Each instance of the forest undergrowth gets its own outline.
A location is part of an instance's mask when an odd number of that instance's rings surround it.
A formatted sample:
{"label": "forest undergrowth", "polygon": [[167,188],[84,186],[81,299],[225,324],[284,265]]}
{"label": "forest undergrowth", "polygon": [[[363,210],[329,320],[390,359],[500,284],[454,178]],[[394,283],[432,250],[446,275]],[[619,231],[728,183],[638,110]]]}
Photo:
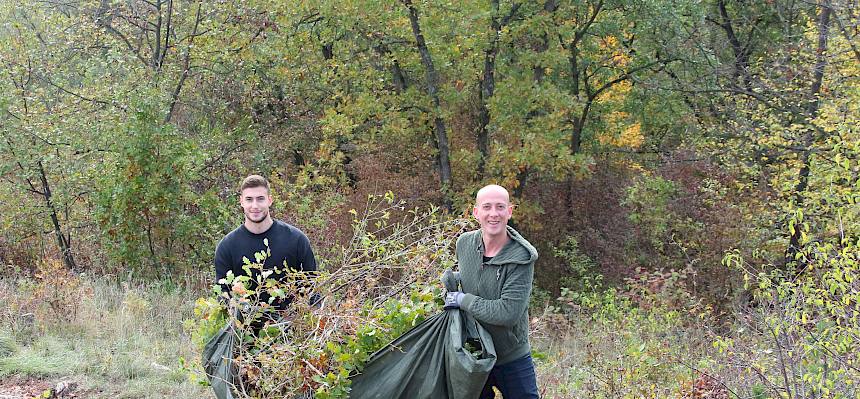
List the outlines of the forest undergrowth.
{"label": "forest undergrowth", "polygon": [[[538,288],[531,298],[531,334],[540,390],[548,398],[847,398],[858,396],[857,339],[858,268],[856,246],[849,236],[837,245],[818,243],[803,253],[809,267],[803,274],[787,280],[782,271],[758,272],[738,253],[728,253],[723,266],[742,272],[751,301],[730,315],[717,315],[709,304],[689,292],[690,270],[643,272],[618,286],[607,286],[599,277],[584,277],[577,288],[564,288],[557,298]],[[0,288],[0,377],[59,381],[72,380],[89,397],[157,398],[162,397],[207,397],[211,395],[200,367],[201,346],[230,318],[205,283],[187,286],[155,282],[135,285],[68,272],[59,260],[40,262],[33,277],[5,277]],[[401,220],[393,220],[392,212],[403,205],[388,195],[370,199],[362,216],[355,212],[354,237],[341,258],[329,260],[332,271],[323,271],[307,288],[327,298],[321,308],[295,301],[289,316],[289,330],[268,329],[256,336],[244,335],[248,346],[236,356],[245,384],[239,392],[240,397],[280,397],[310,390],[323,399],[347,396],[350,376],[359,371],[371,353],[443,307],[437,275],[454,262],[446,249],[466,225],[463,220],[440,218],[436,210],[407,212]],[[255,294],[244,290],[246,279],[231,279],[234,295],[230,306],[249,305]],[[275,294],[285,288],[269,280],[259,288]],[[195,280],[208,281],[203,273]]]}

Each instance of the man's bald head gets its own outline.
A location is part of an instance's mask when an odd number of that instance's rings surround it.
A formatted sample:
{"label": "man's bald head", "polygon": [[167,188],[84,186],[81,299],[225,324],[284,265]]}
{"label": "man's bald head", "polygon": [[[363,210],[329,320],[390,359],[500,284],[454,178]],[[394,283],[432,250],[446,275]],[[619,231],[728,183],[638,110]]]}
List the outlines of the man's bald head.
{"label": "man's bald head", "polygon": [[508,191],[504,187],[497,185],[489,185],[480,189],[476,195],[476,203],[473,211],[473,215],[480,224],[484,241],[489,243],[489,240],[506,240],[506,224],[511,217],[513,208],[510,204],[510,199]]}
{"label": "man's bald head", "polygon": [[499,185],[492,184],[484,187],[479,190],[476,195],[476,204],[480,204],[483,198],[489,196],[493,196],[502,195],[507,203],[510,204],[510,197],[508,191],[503,187]]}

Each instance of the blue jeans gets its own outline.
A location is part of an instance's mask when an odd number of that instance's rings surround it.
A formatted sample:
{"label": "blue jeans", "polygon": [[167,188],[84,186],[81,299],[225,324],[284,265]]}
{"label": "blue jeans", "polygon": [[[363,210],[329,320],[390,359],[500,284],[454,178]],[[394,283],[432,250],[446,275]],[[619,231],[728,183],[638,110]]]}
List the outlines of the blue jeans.
{"label": "blue jeans", "polygon": [[534,365],[533,361],[530,355],[526,356],[501,366],[495,366],[492,370],[480,396],[481,399],[491,399],[495,397],[494,386],[500,391],[504,399],[539,398]]}

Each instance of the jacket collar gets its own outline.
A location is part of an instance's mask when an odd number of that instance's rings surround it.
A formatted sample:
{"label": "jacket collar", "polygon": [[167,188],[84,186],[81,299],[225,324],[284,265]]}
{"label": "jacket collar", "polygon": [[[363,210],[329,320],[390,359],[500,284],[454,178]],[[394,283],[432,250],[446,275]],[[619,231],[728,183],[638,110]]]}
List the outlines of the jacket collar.
{"label": "jacket collar", "polygon": [[[527,264],[535,261],[538,256],[536,249],[515,230],[510,226],[506,226],[506,231],[510,241],[501,249],[499,253],[490,260],[487,264],[504,264],[508,263]],[[484,245],[481,230],[475,230],[474,241],[474,250],[482,256],[484,252]]]}

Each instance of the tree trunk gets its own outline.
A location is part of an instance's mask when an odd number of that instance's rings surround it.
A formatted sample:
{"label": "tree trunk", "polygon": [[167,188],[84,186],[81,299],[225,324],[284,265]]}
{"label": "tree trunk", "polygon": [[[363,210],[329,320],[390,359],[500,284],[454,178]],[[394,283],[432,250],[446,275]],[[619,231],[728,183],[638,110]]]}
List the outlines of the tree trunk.
{"label": "tree trunk", "polygon": [[42,162],[38,160],[37,164],[40,175],[40,179],[42,186],[42,195],[49,211],[58,245],[62,254],[64,263],[68,269],[73,270],[76,266],[70,246],[70,239],[63,234],[60,224],[57,210],[53,202],[52,194]]}
{"label": "tree trunk", "polygon": [[587,97],[587,101],[582,111],[573,121],[573,128],[571,133],[570,144],[571,155],[579,153],[581,148],[582,134],[592,102],[601,92],[615,83],[611,82],[592,93],[589,89],[587,78],[584,68],[587,68],[587,65],[580,66],[579,59],[579,45],[583,38],[587,35],[590,28],[594,23],[599,14],[603,9],[603,0],[600,0],[593,8],[592,13],[582,27],[575,32],[572,42],[568,45],[571,80],[570,90],[572,95],[580,100],[582,91],[581,80],[584,80],[585,85],[584,89]]}
{"label": "tree trunk", "polygon": [[[533,80],[536,84],[540,84],[542,81],[546,71],[543,65],[537,65],[533,67]],[[547,34],[545,31],[541,36],[540,40],[535,50],[538,54],[545,52],[548,49],[549,39]],[[547,0],[544,4],[543,8],[546,13],[552,13],[556,11],[559,5],[557,0]]]}
{"label": "tree trunk", "polygon": [[748,71],[749,63],[749,49],[742,45],[734,29],[732,20],[729,14],[724,0],[719,0],[717,4],[718,11],[721,19],[720,26],[725,32],[730,44],[731,44],[735,60],[734,64],[733,77],[734,81],[740,80],[743,84],[747,91],[751,91],[752,87]]}
{"label": "tree trunk", "polygon": [[164,123],[169,123],[174,115],[176,105],[177,105],[181,91],[186,80],[189,75],[191,66],[190,62],[194,39],[198,36],[198,30],[202,17],[201,13],[202,1],[199,1],[195,16],[195,21],[192,32],[189,36],[187,45],[183,61],[183,69],[178,82],[174,89],[167,115],[165,116]]}
{"label": "tree trunk", "polygon": [[408,86],[407,80],[398,60],[394,57],[387,45],[383,44],[375,45],[374,49],[381,58],[392,57],[392,61],[389,72],[391,73],[394,86],[395,92],[399,94],[406,90]]}
{"label": "tree trunk", "polygon": [[450,161],[450,151],[445,123],[441,115],[441,104],[438,93],[438,75],[435,69],[432,58],[420,28],[418,12],[411,0],[403,0],[403,4],[408,8],[410,21],[417,48],[426,71],[426,79],[427,91],[433,102],[435,140],[438,151],[437,163],[440,176],[440,186],[443,196],[443,205],[449,211],[453,211],[453,202],[451,194],[452,186],[452,175]]}
{"label": "tree trunk", "polygon": [[155,9],[157,16],[153,29],[155,37],[153,45],[150,63],[150,67],[154,70],[159,70],[161,63],[160,57],[161,55],[161,45],[162,23],[162,12],[161,8],[162,4],[162,0],[158,0],[153,4],[151,4]]}
{"label": "tree trunk", "polygon": [[[480,156],[477,167],[477,176],[479,180],[483,179],[485,172],[485,165],[486,161],[489,157],[489,133],[487,129],[490,119],[489,110],[486,102],[493,96],[495,83],[494,79],[495,59],[497,51],[498,29],[485,55],[484,69],[479,92],[479,110],[476,140]],[[496,29],[497,21],[494,15],[492,25]],[[494,1],[494,10],[498,11],[498,1]]]}
{"label": "tree trunk", "polygon": [[[826,1],[821,4],[821,9],[817,23],[819,35],[812,83],[810,89],[806,112],[806,117],[810,119],[817,117],[820,103],[819,98],[825,69],[827,62],[827,45],[832,9]],[[815,141],[815,131],[810,128],[803,137],[801,145],[804,150],[801,154],[801,167],[798,173],[798,182],[794,190],[795,207],[802,209],[804,201],[804,194],[808,187],[811,165],[812,147]],[[801,239],[801,227],[797,225],[790,237],[789,245],[785,253],[785,265],[795,262],[797,255],[802,248]]]}
{"label": "tree trunk", "polygon": [[[524,194],[530,173],[530,169],[528,165],[522,165],[517,175],[517,179],[518,185],[513,189],[512,194],[515,198],[520,199]],[[537,86],[541,85],[546,72],[544,65],[535,65],[533,68],[533,83]],[[545,31],[541,36],[534,51],[539,54],[548,50],[549,44],[549,39],[548,35]],[[543,11],[549,14],[554,13],[559,7],[558,0],[547,0],[544,4]],[[530,120],[539,113],[533,112],[526,117]]]}
{"label": "tree trunk", "polygon": [[490,119],[489,110],[487,104],[488,100],[494,95],[495,83],[495,60],[498,53],[498,42],[500,38],[502,28],[514,15],[519,7],[519,4],[514,4],[508,16],[501,20],[498,18],[499,6],[499,0],[492,0],[493,13],[491,21],[491,26],[493,34],[490,45],[485,52],[484,68],[479,93],[479,108],[478,123],[476,139],[480,157],[477,168],[477,174],[479,180],[483,179],[485,172],[485,167],[486,161],[489,157],[489,133],[487,129]]}

